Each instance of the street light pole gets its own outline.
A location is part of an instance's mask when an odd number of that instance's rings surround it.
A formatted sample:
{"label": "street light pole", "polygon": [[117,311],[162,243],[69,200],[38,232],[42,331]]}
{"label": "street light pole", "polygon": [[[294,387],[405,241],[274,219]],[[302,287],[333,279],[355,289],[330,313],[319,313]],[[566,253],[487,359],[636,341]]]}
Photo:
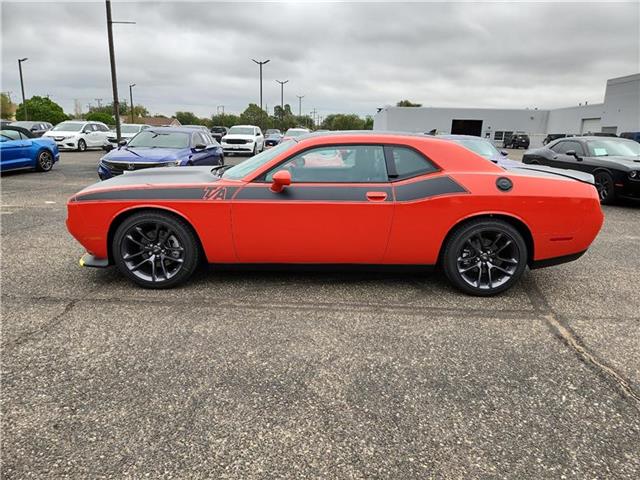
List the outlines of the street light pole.
{"label": "street light pole", "polygon": [[131,24],[135,24],[135,22],[125,22],[121,21],[117,22],[112,20],[111,8],[111,4],[110,0],[105,0],[106,8],[107,30],[111,72],[113,96],[113,107],[116,126],[116,141],[119,142],[121,138],[121,130],[117,82],[115,58],[112,26],[114,23]]}
{"label": "street light pole", "polygon": [[290,81],[288,80],[282,81],[276,80],[276,82],[280,84],[281,88],[281,116],[284,117],[284,109],[283,96],[283,92],[284,84],[288,83]]}
{"label": "street light pole", "polygon": [[302,106],[302,98],[304,98],[304,95],[300,96],[301,95],[295,95],[298,97],[299,101],[299,116],[302,116],[302,109],[301,104]]}
{"label": "street light pole", "polygon": [[270,59],[268,59],[264,61],[258,61],[254,59],[252,59],[252,61],[259,65],[260,79],[260,108],[262,111],[263,101],[263,97],[262,78],[262,69],[263,65],[269,63]]}
{"label": "street light pole", "polygon": [[134,121],[134,109],[133,105],[132,88],[136,86],[136,84],[131,84],[129,85],[130,95],[130,114],[131,122],[133,125]]}
{"label": "street light pole", "polygon": [[27,110],[25,94],[22,69],[21,63],[28,60],[28,58],[21,58],[23,59],[18,59],[19,70],[21,87],[23,106],[23,107],[25,114],[25,120],[28,120],[28,112]]}

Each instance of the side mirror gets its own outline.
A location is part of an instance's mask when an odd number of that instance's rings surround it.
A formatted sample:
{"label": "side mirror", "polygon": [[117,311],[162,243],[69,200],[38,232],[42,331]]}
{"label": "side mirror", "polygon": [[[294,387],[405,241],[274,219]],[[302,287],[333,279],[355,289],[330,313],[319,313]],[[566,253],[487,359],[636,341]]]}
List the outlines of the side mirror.
{"label": "side mirror", "polygon": [[195,145],[193,149],[195,151],[202,150],[206,149],[206,145],[198,143],[198,144]]}
{"label": "side mirror", "polygon": [[580,161],[581,159],[577,154],[575,150],[569,150],[565,152],[565,155],[572,156],[576,158],[576,160],[578,160]]}
{"label": "side mirror", "polygon": [[32,126],[34,127],[31,127],[30,131],[34,132],[39,130],[40,129],[36,126]]}
{"label": "side mirror", "polygon": [[510,153],[505,150],[501,150],[500,153],[501,155],[507,157],[505,156],[509,156],[507,155]]}
{"label": "side mirror", "polygon": [[256,136],[260,136],[260,132],[258,132],[254,135]]}
{"label": "side mirror", "polygon": [[119,147],[120,145],[121,147],[126,145],[127,144],[127,140],[120,140],[118,143]]}
{"label": "side mirror", "polygon": [[272,184],[270,188],[272,192],[278,193],[282,192],[283,188],[291,184],[291,173],[287,170],[280,170],[273,175],[272,180]]}

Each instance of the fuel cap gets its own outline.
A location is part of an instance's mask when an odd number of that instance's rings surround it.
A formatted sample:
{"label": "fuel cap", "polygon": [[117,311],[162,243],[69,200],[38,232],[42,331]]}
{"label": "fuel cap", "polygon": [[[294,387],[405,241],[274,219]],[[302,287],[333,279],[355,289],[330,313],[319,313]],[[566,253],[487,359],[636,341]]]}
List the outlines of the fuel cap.
{"label": "fuel cap", "polygon": [[507,192],[511,190],[513,186],[512,182],[509,178],[505,177],[501,177],[497,179],[496,184],[497,188],[502,191]]}

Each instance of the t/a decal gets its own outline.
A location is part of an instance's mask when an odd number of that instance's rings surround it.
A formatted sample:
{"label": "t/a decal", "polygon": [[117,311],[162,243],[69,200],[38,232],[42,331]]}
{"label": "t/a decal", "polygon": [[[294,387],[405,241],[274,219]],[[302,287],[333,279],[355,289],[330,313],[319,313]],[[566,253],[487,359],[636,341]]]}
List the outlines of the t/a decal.
{"label": "t/a decal", "polygon": [[205,187],[203,191],[202,200],[225,200],[227,193],[227,187],[217,186],[219,187]]}

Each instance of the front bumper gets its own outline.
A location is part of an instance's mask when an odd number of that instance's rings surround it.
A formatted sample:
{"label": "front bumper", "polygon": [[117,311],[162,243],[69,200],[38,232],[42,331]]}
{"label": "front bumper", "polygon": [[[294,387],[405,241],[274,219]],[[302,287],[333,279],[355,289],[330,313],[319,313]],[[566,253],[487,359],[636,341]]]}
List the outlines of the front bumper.
{"label": "front bumper", "polygon": [[255,143],[247,144],[228,144],[224,143],[226,144],[222,144],[223,152],[226,153],[252,153],[254,149]]}
{"label": "front bumper", "polygon": [[616,180],[615,183],[615,191],[617,196],[623,198],[638,200],[640,200],[640,180],[635,180],[625,179],[624,181],[620,182]]}
{"label": "front bumper", "polygon": [[98,258],[91,254],[86,253],[79,259],[79,265],[83,267],[104,268],[109,267],[109,260],[102,258]]}
{"label": "front bumper", "polygon": [[74,150],[78,148],[77,139],[75,138],[71,138],[59,141],[54,138],[54,140],[59,150]]}

